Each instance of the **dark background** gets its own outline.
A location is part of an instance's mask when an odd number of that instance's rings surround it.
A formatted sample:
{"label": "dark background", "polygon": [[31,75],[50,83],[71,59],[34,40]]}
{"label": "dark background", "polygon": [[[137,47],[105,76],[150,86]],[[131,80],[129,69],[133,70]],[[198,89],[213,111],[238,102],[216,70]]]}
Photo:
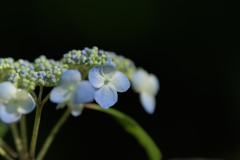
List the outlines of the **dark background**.
{"label": "dark background", "polygon": [[[240,37],[239,13],[240,1],[206,0],[125,0],[118,1],[102,0],[91,0],[85,1],[71,0],[67,1],[61,0],[33,0],[31,1],[2,1],[0,8],[1,12],[0,19],[1,57],[12,57],[16,60],[20,58],[32,61],[40,55],[45,55],[49,58],[61,59],[62,55],[72,49],[81,49],[88,47],[97,46],[102,49],[113,51],[133,60],[138,67],[142,67],[159,78],[160,82],[160,91],[157,96],[156,112],[152,115],[148,115],[141,106],[138,95],[131,90],[123,94],[119,94],[119,101],[114,107],[133,117],[149,134],[155,141],[160,148],[165,159],[176,157],[197,157],[220,158],[230,160],[240,160],[240,129],[240,72],[239,35]],[[101,159],[109,160],[136,159],[146,160],[147,158],[143,149],[139,146],[134,138],[128,134],[109,116],[99,112],[85,109],[82,115],[76,118],[70,118],[57,136],[45,159],[86,159],[90,160]],[[38,143],[39,148],[52,127],[63,112],[63,110],[55,111],[55,104],[48,102],[43,111]],[[35,113],[33,111],[28,117],[29,136],[30,135]],[[11,141],[10,133],[6,138]],[[49,89],[44,92],[46,94]]]}

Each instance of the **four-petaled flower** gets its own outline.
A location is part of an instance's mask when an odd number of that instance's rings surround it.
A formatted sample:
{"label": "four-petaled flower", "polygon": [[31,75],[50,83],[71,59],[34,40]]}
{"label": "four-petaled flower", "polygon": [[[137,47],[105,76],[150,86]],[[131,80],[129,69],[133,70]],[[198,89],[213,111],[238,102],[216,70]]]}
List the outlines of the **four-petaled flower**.
{"label": "four-petaled flower", "polygon": [[117,102],[118,98],[117,92],[124,92],[128,90],[130,86],[130,83],[127,77],[121,72],[117,71],[117,68],[115,63],[109,60],[103,65],[97,65],[90,69],[89,72],[88,77],[90,82],[95,89],[94,97],[96,101],[102,108],[107,109],[112,106]]}
{"label": "four-petaled flower", "polygon": [[18,89],[10,82],[4,82],[0,83],[0,118],[3,122],[8,123],[12,123],[17,121],[21,118],[21,114],[27,114],[31,112],[35,107],[36,105],[33,99],[29,93],[26,90]]}
{"label": "four-petaled flower", "polygon": [[94,100],[94,90],[92,86],[87,80],[81,81],[81,73],[77,70],[73,70],[71,69],[62,74],[59,80],[59,85],[52,90],[50,94],[50,100],[55,103],[60,103],[57,105],[57,109],[62,108],[66,105],[71,109],[71,114],[74,116],[78,116],[82,113],[83,105],[83,104],[91,102]]}
{"label": "four-petaled flower", "polygon": [[159,82],[157,77],[153,74],[148,74],[145,70],[141,69],[138,69],[134,74],[132,78],[132,86],[134,91],[138,93],[140,93],[140,101],[143,107],[147,113],[152,114],[154,113],[156,103],[155,96],[156,96],[158,91],[159,91]]}

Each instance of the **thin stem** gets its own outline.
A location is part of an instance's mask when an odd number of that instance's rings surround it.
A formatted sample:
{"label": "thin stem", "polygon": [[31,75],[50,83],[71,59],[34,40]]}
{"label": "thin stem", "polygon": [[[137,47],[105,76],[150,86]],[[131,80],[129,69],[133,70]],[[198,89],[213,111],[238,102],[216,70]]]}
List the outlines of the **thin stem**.
{"label": "thin stem", "polygon": [[45,86],[40,86],[39,97],[38,95],[38,100],[40,103],[42,98],[43,88]]}
{"label": "thin stem", "polygon": [[2,155],[2,157],[3,157],[7,160],[14,160],[14,159],[10,157],[4,149],[0,146],[0,155]]}
{"label": "thin stem", "polygon": [[35,119],[33,131],[32,136],[30,148],[30,159],[33,160],[34,160],[35,156],[35,152],[37,139],[39,129],[41,117],[42,109],[42,105],[38,105],[37,107]]}
{"label": "thin stem", "polygon": [[36,160],[42,160],[47,152],[50,146],[56,135],[60,129],[66,121],[68,118],[71,112],[72,111],[68,108],[67,108],[63,115],[61,117],[55,125],[53,129],[52,129],[50,133],[46,139],[38,155]]}
{"label": "thin stem", "polygon": [[[37,106],[35,120],[33,130],[31,142],[30,147],[30,159],[33,160],[35,159],[35,153],[37,140],[39,129],[41,117],[42,109],[45,102],[43,103],[40,102],[42,97],[43,90],[43,86],[41,86],[40,89],[38,101],[37,99],[33,93],[31,91],[30,93],[33,98],[34,99]],[[47,101],[46,96],[44,100]]]}
{"label": "thin stem", "polygon": [[51,91],[43,100],[41,103],[42,106],[46,103],[50,96]]}
{"label": "thin stem", "polygon": [[0,139],[0,147],[1,147],[7,151],[13,158],[17,158],[18,156],[18,154],[4,141],[1,137]]}
{"label": "thin stem", "polygon": [[17,126],[17,124],[15,123],[11,123],[10,126],[13,136],[16,148],[18,152],[20,160],[23,160],[23,149],[22,140],[21,140]]}
{"label": "thin stem", "polygon": [[26,117],[26,115],[22,115],[20,122],[20,127],[21,135],[23,143],[23,147],[24,159],[27,160],[28,158],[28,145],[27,132]]}

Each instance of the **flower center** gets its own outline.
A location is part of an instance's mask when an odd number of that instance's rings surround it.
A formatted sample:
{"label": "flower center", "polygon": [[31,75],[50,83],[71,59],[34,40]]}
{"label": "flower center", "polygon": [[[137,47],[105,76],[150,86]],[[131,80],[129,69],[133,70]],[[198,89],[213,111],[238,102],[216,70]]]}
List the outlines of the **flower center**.
{"label": "flower center", "polygon": [[105,79],[104,83],[105,85],[109,83],[109,79]]}
{"label": "flower center", "polygon": [[71,92],[75,90],[74,89],[71,85],[71,87],[69,87],[69,91]]}

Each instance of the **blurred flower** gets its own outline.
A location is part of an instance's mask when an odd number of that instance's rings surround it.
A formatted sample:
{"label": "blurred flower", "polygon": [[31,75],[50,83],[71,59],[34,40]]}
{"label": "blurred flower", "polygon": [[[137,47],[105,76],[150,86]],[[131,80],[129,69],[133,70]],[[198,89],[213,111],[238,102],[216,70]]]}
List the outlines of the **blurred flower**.
{"label": "blurred flower", "polygon": [[1,83],[0,84],[0,118],[3,122],[8,123],[12,123],[17,121],[21,118],[21,114],[27,114],[31,112],[35,107],[36,104],[30,95],[26,90],[18,89],[10,82],[3,82]]}
{"label": "blurred flower", "polygon": [[159,82],[157,77],[153,74],[148,74],[145,70],[140,68],[134,74],[132,78],[132,85],[133,89],[135,92],[140,93],[140,101],[143,107],[147,113],[152,114],[154,113],[156,102],[155,97],[157,94],[159,90]]}
{"label": "blurred flower", "polygon": [[103,65],[97,65],[90,69],[88,77],[89,77],[89,80],[93,87],[97,88],[96,89],[94,96],[94,97],[96,101],[102,108],[107,109],[112,106],[117,102],[118,98],[117,92],[124,92],[128,90],[130,86],[130,83],[127,77],[121,72],[117,71],[117,68],[115,63],[109,60]]}
{"label": "blurred flower", "polygon": [[59,80],[59,85],[52,90],[50,94],[50,100],[55,103],[60,103],[57,105],[57,109],[62,108],[66,105],[71,109],[71,112],[73,116],[79,116],[81,113],[83,108],[83,104],[88,103],[94,100],[94,90],[91,84],[87,81],[81,81],[81,73],[77,70],[72,70],[72,69],[67,71],[62,74]]}

